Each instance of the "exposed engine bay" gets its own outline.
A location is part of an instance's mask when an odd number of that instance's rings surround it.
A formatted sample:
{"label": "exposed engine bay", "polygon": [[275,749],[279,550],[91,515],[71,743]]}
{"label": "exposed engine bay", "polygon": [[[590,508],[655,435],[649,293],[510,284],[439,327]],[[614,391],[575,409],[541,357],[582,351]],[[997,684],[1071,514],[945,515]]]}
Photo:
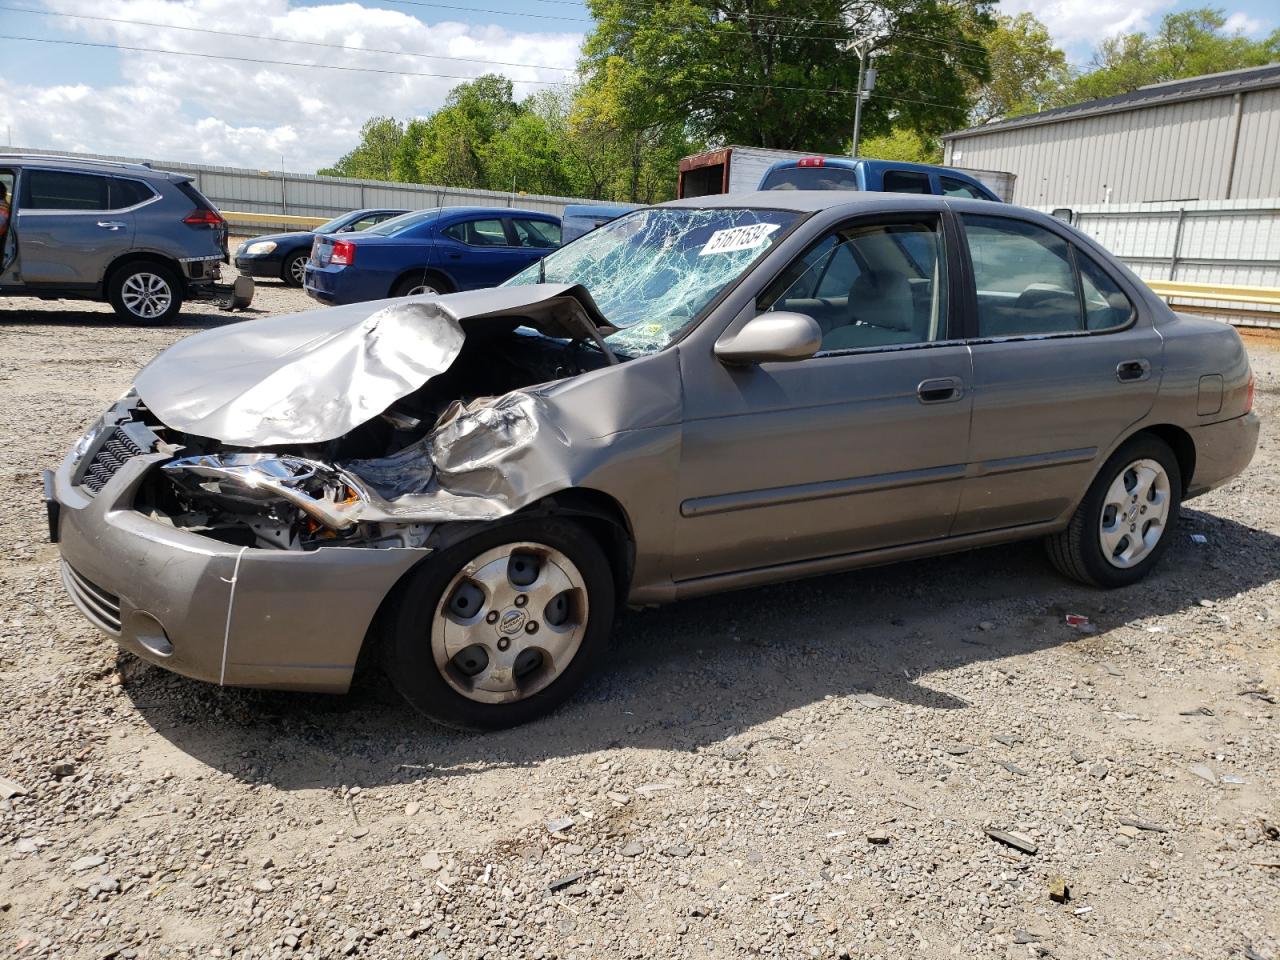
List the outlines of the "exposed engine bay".
{"label": "exposed engine bay", "polygon": [[[300,419],[319,436],[332,431],[335,417],[363,415],[350,409],[360,402],[377,402],[377,388],[401,391],[424,373],[426,381],[393,400],[386,408],[334,438],[294,443],[236,443],[174,428],[185,417],[255,428],[253,417],[243,415],[245,396],[272,405],[272,412],[289,404],[324,403],[325,383],[309,383],[297,372],[320,356],[330,369],[354,354],[337,342],[348,331],[332,329],[295,344],[267,337],[266,345],[282,361],[270,367],[267,356],[245,358],[240,366],[257,367],[232,399],[200,409],[182,405],[181,367],[154,392],[179,413],[156,410],[149,401],[147,371],[138,377],[138,395],[128,395],[108,412],[110,439],[84,437],[86,462],[147,452],[166,454],[138,489],[134,507],[152,518],[234,545],[304,550],[325,546],[420,547],[441,521],[493,519],[514,511],[511,493],[529,471],[546,473],[533,442],[541,430],[555,430],[554,415],[537,388],[617,362],[600,340],[598,326],[581,336],[552,336],[521,324],[528,318],[486,314],[484,324],[469,324],[465,332],[432,303],[395,305],[373,313],[362,303],[364,336],[356,349],[365,380],[373,380],[369,394],[331,414],[308,407]],[[403,325],[406,307],[427,307],[409,321],[442,326],[421,341],[444,346],[439,356],[405,373],[377,335],[390,336],[379,317],[390,312]],[[327,388],[336,391],[360,389],[349,370],[340,369]],[[265,430],[297,429],[297,419],[262,419]],[[547,291],[524,286],[522,296],[540,291],[540,305],[547,303]],[[554,333],[577,332],[571,324],[551,324]],[[128,448],[113,454],[112,438],[123,438]],[[368,373],[374,362],[392,373]],[[551,299],[565,300],[561,287]]]}

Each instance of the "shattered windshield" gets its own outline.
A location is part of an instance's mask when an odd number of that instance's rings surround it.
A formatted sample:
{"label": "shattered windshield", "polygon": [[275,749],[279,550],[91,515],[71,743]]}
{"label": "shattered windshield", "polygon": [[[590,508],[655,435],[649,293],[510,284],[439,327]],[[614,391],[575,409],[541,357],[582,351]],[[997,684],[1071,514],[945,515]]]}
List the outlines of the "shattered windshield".
{"label": "shattered windshield", "polygon": [[659,351],[723,289],[736,279],[800,217],[797,212],[763,209],[703,209],[657,208],[633,212],[601,227],[571,243],[513,277],[506,285],[546,283],[585,285],[609,323],[621,329],[607,338],[614,349],[632,355]]}

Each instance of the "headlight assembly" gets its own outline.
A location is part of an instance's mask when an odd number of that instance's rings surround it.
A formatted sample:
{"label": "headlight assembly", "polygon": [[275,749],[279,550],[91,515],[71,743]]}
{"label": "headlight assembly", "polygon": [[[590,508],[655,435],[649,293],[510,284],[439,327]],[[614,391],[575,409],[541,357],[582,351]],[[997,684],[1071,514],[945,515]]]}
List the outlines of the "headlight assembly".
{"label": "headlight assembly", "polygon": [[262,507],[283,501],[293,505],[315,521],[333,530],[348,530],[357,523],[350,511],[364,501],[363,491],[348,475],[320,462],[287,455],[238,453],[221,455],[201,455],[178,459],[163,465],[162,469],[190,493]]}
{"label": "headlight assembly", "polygon": [[273,241],[259,241],[248,244],[244,249],[244,254],[248,256],[260,256],[268,254],[274,251],[278,245]]}

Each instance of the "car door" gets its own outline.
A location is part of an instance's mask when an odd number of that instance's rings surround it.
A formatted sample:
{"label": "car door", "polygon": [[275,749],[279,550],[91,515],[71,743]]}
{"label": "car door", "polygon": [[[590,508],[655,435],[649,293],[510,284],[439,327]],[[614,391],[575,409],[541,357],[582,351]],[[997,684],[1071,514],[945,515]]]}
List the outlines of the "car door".
{"label": "car door", "polygon": [[682,580],[944,538],[953,522],[966,462],[970,408],[968,348],[952,335],[952,307],[957,288],[949,258],[951,228],[936,214],[853,220],[823,237],[782,271],[749,309],[803,312],[817,319],[824,332],[822,350],[810,359],[731,367],[701,353],[681,352],[685,408],[673,577]]}
{"label": "car door", "polygon": [[444,270],[450,275],[461,290],[477,289],[495,286],[516,273],[528,260],[525,254],[517,252],[510,239],[503,218],[499,216],[483,216],[460,221],[443,229],[436,253]]}
{"label": "car door", "polygon": [[512,217],[507,221],[511,231],[511,238],[516,246],[519,259],[519,266],[516,272],[557,249],[561,241],[561,225],[555,222],[531,218]]}
{"label": "car door", "polygon": [[17,258],[18,246],[17,236],[12,221],[17,182],[20,172],[18,167],[0,167],[0,287],[17,285],[20,274]]}
{"label": "car door", "polygon": [[72,288],[89,288],[101,283],[109,262],[132,247],[135,215],[127,210],[112,209],[110,177],[98,174],[43,168],[26,168],[20,182],[18,203],[14,220],[21,244],[22,274],[25,284]]}
{"label": "car door", "polygon": [[966,479],[953,534],[962,534],[1054,520],[1073,508],[1117,437],[1150,410],[1158,389],[1162,350],[1161,336],[1136,311],[1118,282],[1089,252],[1049,226],[1005,214],[961,214],[971,281],[966,291],[972,305],[973,401],[970,478]]}

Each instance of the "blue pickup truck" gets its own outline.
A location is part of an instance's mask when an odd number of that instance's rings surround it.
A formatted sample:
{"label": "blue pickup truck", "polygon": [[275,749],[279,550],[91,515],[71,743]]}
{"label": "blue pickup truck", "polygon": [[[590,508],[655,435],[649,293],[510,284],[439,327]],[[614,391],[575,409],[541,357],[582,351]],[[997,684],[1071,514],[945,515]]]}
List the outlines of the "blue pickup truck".
{"label": "blue pickup truck", "polygon": [[960,170],[940,166],[892,161],[812,156],[778,161],[770,166],[759,183],[758,190],[848,190],[943,195],[1000,202],[1000,197],[978,179]]}
{"label": "blue pickup truck", "polygon": [[961,169],[907,162],[812,154],[786,150],[738,146],[731,146],[686,157],[679,162],[678,198],[774,189],[849,190],[931,194],[1012,202],[1015,176],[1001,171]]}

